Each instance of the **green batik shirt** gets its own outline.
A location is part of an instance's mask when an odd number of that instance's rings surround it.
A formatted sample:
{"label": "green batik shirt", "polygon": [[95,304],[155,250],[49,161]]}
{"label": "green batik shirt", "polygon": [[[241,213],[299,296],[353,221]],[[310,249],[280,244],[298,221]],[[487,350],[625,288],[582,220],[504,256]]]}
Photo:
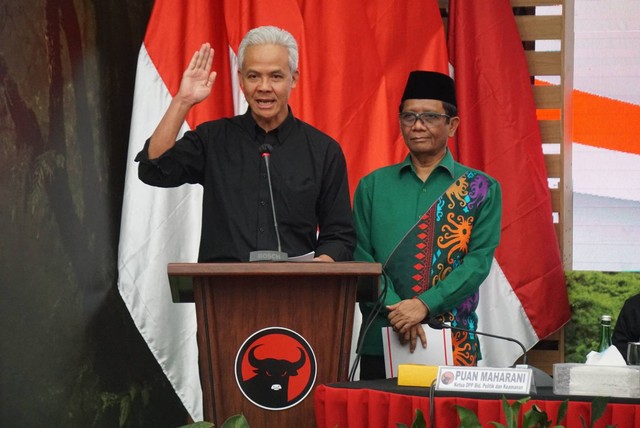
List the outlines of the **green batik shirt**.
{"label": "green batik shirt", "polygon": [[[398,245],[421,220],[427,211],[434,212],[435,202],[448,203],[452,195],[448,194],[462,178],[479,176],[486,183],[481,205],[473,213],[473,225],[467,247],[461,253],[462,257],[454,262],[436,286],[432,286],[416,295],[429,307],[431,317],[451,312],[455,314],[458,308],[471,307],[471,315],[460,327],[476,329],[477,318],[475,314],[479,287],[489,273],[495,250],[499,242],[501,226],[501,190],[497,181],[485,174],[455,162],[448,149],[446,155],[424,183],[416,174],[409,155],[402,163],[378,169],[361,179],[354,196],[354,223],[357,235],[357,243],[354,258],[359,261],[386,263]],[[387,318],[388,312],[384,307],[366,333],[362,350],[363,355],[383,355],[381,328],[390,326]],[[384,306],[395,304],[402,300],[387,273],[383,272],[381,287],[387,286]],[[373,309],[373,303],[360,303],[364,322]],[[472,338],[474,342],[474,356],[465,364],[473,364],[479,352],[476,338]],[[445,232],[436,230],[436,236]]]}

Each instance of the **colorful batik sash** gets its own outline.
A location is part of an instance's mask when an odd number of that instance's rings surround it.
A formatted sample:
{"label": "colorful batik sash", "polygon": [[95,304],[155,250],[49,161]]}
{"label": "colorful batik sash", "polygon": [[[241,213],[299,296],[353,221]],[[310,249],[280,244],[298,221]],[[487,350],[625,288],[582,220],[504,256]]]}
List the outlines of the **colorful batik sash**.
{"label": "colorful batik sash", "polygon": [[[430,207],[396,247],[384,265],[384,271],[391,280],[398,295],[403,299],[414,298],[432,287],[447,286],[440,283],[448,274],[462,264],[468,248],[476,215],[486,199],[491,182],[486,176],[476,171],[467,171],[454,182]],[[440,321],[451,322],[452,326],[475,330],[477,325],[477,316],[475,312],[478,302],[478,291],[469,296],[458,306],[440,314],[434,314]],[[456,365],[475,365],[480,355],[478,341],[476,335],[452,330],[454,361]]]}

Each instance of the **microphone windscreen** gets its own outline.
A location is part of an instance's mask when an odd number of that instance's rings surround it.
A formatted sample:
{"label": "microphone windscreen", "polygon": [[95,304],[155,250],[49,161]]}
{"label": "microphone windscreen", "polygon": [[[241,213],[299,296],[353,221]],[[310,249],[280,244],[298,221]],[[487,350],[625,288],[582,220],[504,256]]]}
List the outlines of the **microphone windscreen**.
{"label": "microphone windscreen", "polygon": [[427,323],[431,328],[436,329],[440,329],[440,330],[448,326],[444,324],[443,323],[436,319],[429,319],[428,318]]}
{"label": "microphone windscreen", "polygon": [[266,143],[260,145],[258,149],[260,154],[270,154],[273,148],[270,144]]}

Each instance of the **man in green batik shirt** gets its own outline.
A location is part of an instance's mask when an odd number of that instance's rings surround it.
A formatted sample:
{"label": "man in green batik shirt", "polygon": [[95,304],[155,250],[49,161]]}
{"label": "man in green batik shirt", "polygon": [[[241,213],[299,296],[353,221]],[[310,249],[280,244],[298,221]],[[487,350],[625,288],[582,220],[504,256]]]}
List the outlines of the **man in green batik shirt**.
{"label": "man in green batik shirt", "polygon": [[[448,75],[426,71],[415,71],[410,73],[400,106],[399,125],[409,153],[403,162],[379,169],[361,179],[354,196],[354,218],[357,235],[356,260],[383,263],[381,294],[382,303],[376,315],[374,303],[361,303],[364,337],[361,351],[360,379],[386,378],[381,328],[391,326],[399,336],[401,342],[413,352],[419,339],[424,349],[428,346],[421,323],[431,320],[450,322],[452,326],[475,331],[477,326],[476,310],[480,285],[488,275],[500,236],[501,224],[501,190],[497,181],[484,173],[455,162],[447,147],[447,139],[454,136],[461,119],[457,115],[457,105],[453,80]],[[477,335],[452,330],[453,356],[455,365],[476,365],[480,355]],[[364,328],[371,315],[375,315],[371,327]]]}

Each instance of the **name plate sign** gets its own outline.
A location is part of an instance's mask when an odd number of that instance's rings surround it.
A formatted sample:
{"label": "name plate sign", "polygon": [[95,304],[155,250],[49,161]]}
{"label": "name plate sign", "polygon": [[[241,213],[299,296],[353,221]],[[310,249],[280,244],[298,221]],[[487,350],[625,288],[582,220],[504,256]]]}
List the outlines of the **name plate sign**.
{"label": "name plate sign", "polygon": [[532,383],[532,370],[523,368],[499,368],[477,367],[451,366],[439,366],[438,375],[436,385],[436,390],[449,391],[500,393],[506,394],[511,393],[516,393],[529,394]]}

